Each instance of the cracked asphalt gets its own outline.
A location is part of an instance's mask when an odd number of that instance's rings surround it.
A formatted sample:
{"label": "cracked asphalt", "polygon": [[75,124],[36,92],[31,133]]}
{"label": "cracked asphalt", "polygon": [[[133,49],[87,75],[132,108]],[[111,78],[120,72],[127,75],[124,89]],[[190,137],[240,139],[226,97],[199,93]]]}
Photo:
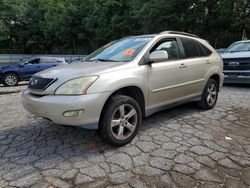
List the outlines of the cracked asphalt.
{"label": "cracked asphalt", "polygon": [[[30,114],[23,109],[21,103],[20,93],[0,94],[0,187],[77,187],[154,187],[250,187],[250,86],[226,86],[221,89],[217,105],[213,110],[203,111],[191,103],[160,112],[144,120],[138,134],[132,142],[125,147],[117,148],[106,145],[100,141],[95,132],[73,127],[66,127],[58,125]],[[27,86],[19,86],[18,89],[22,90]],[[0,87],[0,92],[7,89]]]}

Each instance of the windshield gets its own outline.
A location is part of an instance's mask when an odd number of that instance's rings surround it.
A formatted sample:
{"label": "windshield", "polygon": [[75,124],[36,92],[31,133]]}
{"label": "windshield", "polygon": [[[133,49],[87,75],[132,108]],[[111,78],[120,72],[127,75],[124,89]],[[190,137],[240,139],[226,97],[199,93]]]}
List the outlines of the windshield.
{"label": "windshield", "polygon": [[114,41],[102,47],[85,58],[84,61],[101,61],[120,62],[125,62],[132,61],[140,52],[144,47],[152,38],[150,37],[130,37],[132,38],[127,38],[116,41]]}
{"label": "windshield", "polygon": [[230,46],[229,47],[229,48],[225,51],[230,53],[235,52],[241,52],[250,51],[250,42],[236,42],[238,43],[234,43]]}

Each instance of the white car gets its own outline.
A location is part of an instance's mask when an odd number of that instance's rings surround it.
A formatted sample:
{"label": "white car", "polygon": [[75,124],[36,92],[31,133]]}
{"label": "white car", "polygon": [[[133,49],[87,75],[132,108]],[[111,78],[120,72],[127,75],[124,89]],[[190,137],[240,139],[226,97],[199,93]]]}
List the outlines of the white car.
{"label": "white car", "polygon": [[224,62],[225,83],[250,83],[250,40],[245,40],[247,41],[239,41],[234,43],[227,48],[224,53],[220,54]]}

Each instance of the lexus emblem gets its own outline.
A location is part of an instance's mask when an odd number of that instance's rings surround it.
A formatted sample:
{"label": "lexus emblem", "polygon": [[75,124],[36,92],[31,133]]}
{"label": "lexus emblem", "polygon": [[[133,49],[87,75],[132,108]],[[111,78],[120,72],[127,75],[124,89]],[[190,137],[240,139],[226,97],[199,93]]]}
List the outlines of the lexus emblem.
{"label": "lexus emblem", "polygon": [[227,64],[231,67],[236,67],[240,65],[240,63],[238,62],[230,62]]}
{"label": "lexus emblem", "polygon": [[37,79],[33,78],[31,78],[30,82],[31,86],[37,85],[35,84],[39,81]]}

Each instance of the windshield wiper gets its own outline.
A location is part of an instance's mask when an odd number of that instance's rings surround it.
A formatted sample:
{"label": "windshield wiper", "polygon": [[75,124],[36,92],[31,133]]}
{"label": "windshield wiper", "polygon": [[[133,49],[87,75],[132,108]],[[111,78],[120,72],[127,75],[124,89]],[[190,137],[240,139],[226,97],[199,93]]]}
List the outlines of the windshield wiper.
{"label": "windshield wiper", "polygon": [[111,59],[105,59],[99,58],[97,59],[93,59],[90,61],[95,61],[108,62],[119,62]]}

